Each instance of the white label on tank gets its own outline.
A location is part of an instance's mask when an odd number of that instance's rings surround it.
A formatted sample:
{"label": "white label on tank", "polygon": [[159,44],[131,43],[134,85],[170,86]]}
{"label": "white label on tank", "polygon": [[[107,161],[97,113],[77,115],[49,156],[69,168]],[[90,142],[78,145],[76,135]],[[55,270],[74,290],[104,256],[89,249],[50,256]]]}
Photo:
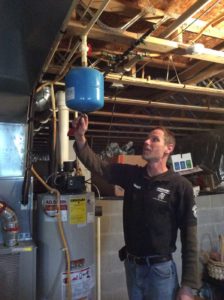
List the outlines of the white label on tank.
{"label": "white label on tank", "polygon": [[75,98],[75,88],[73,87],[68,87],[70,88],[66,88],[66,101],[69,101]]}
{"label": "white label on tank", "polygon": [[[58,212],[57,209],[57,203],[56,199],[49,198],[46,198],[43,203],[43,208],[45,216],[45,221],[48,222],[55,222],[57,221],[57,217],[56,217]],[[67,222],[68,216],[68,209],[66,200],[62,199],[60,201],[60,205],[61,221],[63,222]]]}
{"label": "white label on tank", "polygon": [[93,223],[95,219],[95,214],[93,212],[89,212],[88,214],[87,212],[87,223]]}
{"label": "white label on tank", "polygon": [[[72,296],[72,300],[77,300],[81,298],[87,297],[92,294],[91,293],[92,288],[95,286],[95,281],[94,268],[92,267],[86,267],[88,268],[84,268],[77,271],[72,271],[70,274],[71,284]],[[68,278],[67,273],[65,272],[63,273],[62,274],[62,300],[66,300],[67,299],[66,294],[68,294],[67,286]]]}

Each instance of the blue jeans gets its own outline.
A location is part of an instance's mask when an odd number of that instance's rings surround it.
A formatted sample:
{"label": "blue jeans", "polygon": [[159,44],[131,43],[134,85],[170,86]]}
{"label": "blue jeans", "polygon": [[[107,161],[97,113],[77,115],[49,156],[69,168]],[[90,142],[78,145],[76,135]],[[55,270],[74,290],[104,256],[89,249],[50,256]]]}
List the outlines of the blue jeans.
{"label": "blue jeans", "polygon": [[138,265],[125,259],[124,266],[125,264],[126,277],[128,293],[130,300],[174,300],[178,287],[178,281],[177,277],[176,266],[173,260],[165,262],[148,265]]}

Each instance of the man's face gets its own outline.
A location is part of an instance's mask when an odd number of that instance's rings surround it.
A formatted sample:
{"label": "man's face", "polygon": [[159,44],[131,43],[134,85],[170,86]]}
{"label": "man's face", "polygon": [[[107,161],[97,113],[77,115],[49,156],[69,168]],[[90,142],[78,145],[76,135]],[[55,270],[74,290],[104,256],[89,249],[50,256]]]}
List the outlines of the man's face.
{"label": "man's face", "polygon": [[146,161],[151,162],[155,162],[160,160],[164,158],[167,158],[172,149],[170,149],[170,146],[165,144],[164,132],[163,131],[159,129],[154,129],[156,130],[151,131],[148,136],[144,143],[142,156]]}

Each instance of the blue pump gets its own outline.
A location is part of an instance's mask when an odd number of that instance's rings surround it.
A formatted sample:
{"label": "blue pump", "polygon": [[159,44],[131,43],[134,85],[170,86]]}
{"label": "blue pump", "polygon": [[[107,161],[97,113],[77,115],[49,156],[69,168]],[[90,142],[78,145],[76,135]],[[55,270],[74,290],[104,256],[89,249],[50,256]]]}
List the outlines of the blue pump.
{"label": "blue pump", "polygon": [[104,103],[104,78],[102,73],[95,69],[86,67],[76,67],[71,69],[65,77],[66,95],[66,105],[71,109],[84,113],[92,112],[98,110],[103,107]]}

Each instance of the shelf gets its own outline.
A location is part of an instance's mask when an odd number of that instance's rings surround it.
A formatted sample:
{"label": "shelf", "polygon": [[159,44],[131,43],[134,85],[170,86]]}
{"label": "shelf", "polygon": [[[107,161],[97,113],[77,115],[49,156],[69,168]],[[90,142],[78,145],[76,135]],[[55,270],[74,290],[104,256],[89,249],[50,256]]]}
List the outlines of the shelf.
{"label": "shelf", "polygon": [[201,172],[204,170],[202,169],[198,166],[196,166],[191,169],[181,171],[177,172],[181,175],[188,175],[196,173]]}

